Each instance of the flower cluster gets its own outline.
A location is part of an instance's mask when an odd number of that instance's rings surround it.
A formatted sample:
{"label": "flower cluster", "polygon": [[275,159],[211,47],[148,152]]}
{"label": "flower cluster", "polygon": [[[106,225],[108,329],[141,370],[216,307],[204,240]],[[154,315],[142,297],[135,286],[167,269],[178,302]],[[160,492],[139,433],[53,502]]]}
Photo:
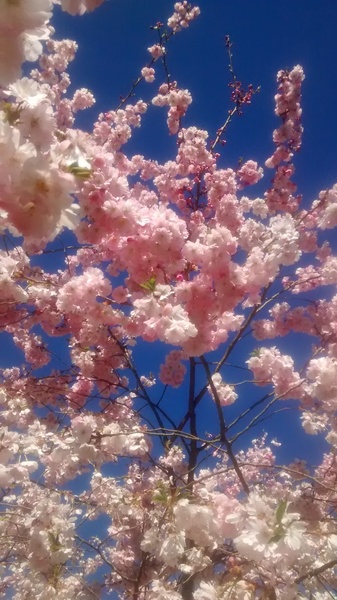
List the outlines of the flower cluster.
{"label": "flower cluster", "polygon": [[141,70],[141,74],[147,83],[151,83],[154,81],[155,77],[155,71],[153,68],[149,67],[145,67]]}
{"label": "flower cluster", "polygon": [[294,363],[292,358],[286,355],[282,355],[276,347],[270,348],[260,348],[247,362],[248,366],[253,372],[255,382],[259,385],[273,384],[275,394],[284,398],[289,397],[296,398],[304,395],[301,386],[302,381],[299,375],[294,369]]}
{"label": "flower cluster", "polygon": [[168,117],[167,122],[169,130],[171,134],[176,134],[180,127],[180,120],[185,114],[189,105],[191,104],[192,100],[191,93],[187,90],[179,90],[175,81],[173,84],[163,84],[160,86],[158,95],[152,99],[152,104],[159,107],[169,106]]}
{"label": "flower cluster", "polygon": [[186,372],[186,368],[181,361],[182,357],[182,352],[174,350],[167,355],[165,359],[165,363],[161,365],[159,375],[160,380],[166,385],[170,385],[173,387],[178,387],[182,384]]}
{"label": "flower cluster", "polygon": [[212,397],[219,402],[221,406],[226,406],[234,403],[238,397],[238,396],[233,387],[223,382],[222,378],[220,373],[215,373],[212,377],[212,384],[208,385],[208,389]]}
{"label": "flower cluster", "polygon": [[[68,65],[75,58],[76,42],[50,39],[51,0],[8,0],[0,5],[0,225],[3,242],[0,251],[0,329],[15,346],[3,357],[10,362],[15,351],[18,365],[0,370],[0,476],[1,498],[0,541],[0,596],[16,599],[89,600],[116,594],[126,600],[296,600],[328,600],[336,587],[337,417],[337,295],[323,290],[337,283],[337,259],[323,232],[337,227],[337,184],[321,192],[308,209],[300,209],[300,197],[295,195],[293,155],[300,147],[302,133],[300,100],[303,72],[300,66],[279,73],[276,112],[283,123],[274,133],[275,151],[265,164],[277,171],[264,199],[241,194],[261,179],[263,172],[256,161],[248,160],[235,170],[224,166],[206,130],[184,123],[192,95],[169,78],[165,59],[170,39],[201,12],[186,1],[176,3],[165,34],[158,23],[159,41],[148,48],[151,59],[120,106],[100,114],[90,130],[74,129],[78,111],[94,106],[95,98],[85,86],[71,92]],[[126,145],[153,105],[168,110],[168,130],[177,140],[172,156],[163,163],[128,151]],[[279,427],[280,442],[258,433],[273,410],[302,435],[321,443],[313,466],[283,450],[284,430]],[[103,0],[54,0],[65,10],[77,16],[96,9]],[[237,109],[252,99],[252,87],[245,91],[235,78],[231,93]],[[153,82],[155,73],[158,87],[146,102],[137,96],[140,81]],[[22,61],[39,59],[34,71],[21,78]],[[169,346],[159,366],[155,342]],[[256,341],[273,340],[249,354],[252,334]],[[171,400],[177,387],[179,402]]]}
{"label": "flower cluster", "polygon": [[26,60],[31,61],[35,61],[42,52],[42,47],[41,40],[49,39],[50,31],[48,24],[52,14],[51,9],[51,0],[22,0],[19,2],[2,2],[0,9],[0,84],[5,87],[20,77],[22,63]]}
{"label": "flower cluster", "polygon": [[296,190],[296,185],[290,180],[294,172],[294,167],[292,163],[293,153],[300,149],[303,130],[301,123],[301,118],[302,110],[300,105],[301,91],[301,85],[304,79],[303,68],[297,65],[290,71],[279,71],[277,78],[279,84],[278,93],[275,97],[276,103],[275,113],[282,118],[283,124],[274,131],[273,138],[276,145],[276,148],[273,154],[265,163],[267,167],[271,168],[276,167],[276,173],[273,180],[273,188],[266,193],[266,200],[271,210],[285,210],[293,212],[298,208],[298,198],[292,196]]}
{"label": "flower cluster", "polygon": [[82,15],[86,12],[90,12],[94,10],[102,4],[105,0],[52,0],[54,4],[60,4],[63,10],[67,12],[72,15]]}
{"label": "flower cluster", "polygon": [[191,5],[187,0],[183,0],[182,2],[176,2],[174,5],[174,11],[173,15],[168,19],[167,24],[175,33],[181,29],[188,27],[195,18],[200,15],[200,11],[199,7]]}

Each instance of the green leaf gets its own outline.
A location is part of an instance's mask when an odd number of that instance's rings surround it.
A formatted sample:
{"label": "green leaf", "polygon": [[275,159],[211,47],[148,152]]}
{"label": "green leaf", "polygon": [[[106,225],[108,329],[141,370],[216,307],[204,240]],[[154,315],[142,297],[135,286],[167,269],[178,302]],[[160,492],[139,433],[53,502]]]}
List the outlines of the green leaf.
{"label": "green leaf", "polygon": [[17,124],[20,118],[21,110],[20,106],[18,107],[9,102],[2,102],[0,105],[0,109],[3,111],[5,118],[10,125],[14,125]]}
{"label": "green leaf", "polygon": [[286,511],[287,505],[287,500],[282,500],[279,504],[276,511],[276,522],[280,525]]}
{"label": "green leaf", "polygon": [[268,543],[275,543],[279,542],[282,538],[284,534],[282,533],[277,533],[271,537],[268,541]]}
{"label": "green leaf", "polygon": [[74,162],[67,167],[68,172],[81,179],[89,179],[92,173],[92,170],[89,168],[79,166],[78,162]]}
{"label": "green leaf", "polygon": [[256,349],[255,349],[248,355],[251,357],[259,357],[260,355],[260,349],[258,348]]}
{"label": "green leaf", "polygon": [[140,284],[140,288],[141,287],[146,290],[149,291],[153,292],[155,290],[156,282],[156,278],[154,274],[145,284]]}
{"label": "green leaf", "polygon": [[58,551],[61,547],[61,545],[59,540],[59,536],[57,533],[56,535],[52,532],[48,531],[47,533],[48,535],[49,541],[51,548],[52,551]]}
{"label": "green leaf", "polygon": [[178,491],[176,496],[177,500],[184,499],[190,499],[191,497],[191,492],[189,490],[183,489],[182,491]]}
{"label": "green leaf", "polygon": [[92,173],[92,171],[93,170],[84,168],[76,167],[71,167],[69,170],[70,173],[77,177],[81,179],[89,179]]}
{"label": "green leaf", "polygon": [[153,497],[153,501],[162,504],[167,504],[168,500],[168,494],[166,490],[162,489],[159,489],[155,491]]}

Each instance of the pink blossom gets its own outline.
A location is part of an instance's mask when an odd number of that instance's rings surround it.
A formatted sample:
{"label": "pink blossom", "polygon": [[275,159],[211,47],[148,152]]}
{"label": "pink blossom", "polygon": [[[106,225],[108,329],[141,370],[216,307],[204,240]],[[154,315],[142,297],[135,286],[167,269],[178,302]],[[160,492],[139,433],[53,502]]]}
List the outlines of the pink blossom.
{"label": "pink blossom", "polygon": [[176,350],[173,350],[166,356],[165,363],[161,365],[159,375],[161,381],[166,385],[170,385],[173,387],[179,387],[183,381],[186,372],[186,368],[181,361],[182,353]]}
{"label": "pink blossom", "polygon": [[90,12],[94,10],[102,4],[104,0],[52,0],[54,4],[61,4],[62,10],[67,12],[73,15],[83,15],[86,11]]}
{"label": "pink blossom", "polygon": [[148,51],[155,60],[161,57],[165,53],[165,49],[160,45],[158,44],[156,44],[148,48]]}
{"label": "pink blossom", "polygon": [[91,92],[85,88],[77,89],[72,100],[72,110],[75,112],[86,109],[92,107],[95,102],[95,98]]}
{"label": "pink blossom", "polygon": [[248,366],[253,372],[255,381],[260,385],[265,385],[271,382],[274,386],[275,394],[284,397],[300,397],[304,394],[301,387],[302,381],[299,375],[294,369],[294,364],[292,358],[286,355],[282,355],[276,347],[269,348],[262,348],[247,361]]}
{"label": "pink blossom", "polygon": [[151,83],[154,81],[155,77],[155,70],[152,68],[148,67],[144,67],[141,71],[141,74],[147,83]]}
{"label": "pink blossom", "polygon": [[226,406],[231,404],[235,402],[238,396],[234,390],[233,386],[231,386],[223,382],[222,378],[220,373],[215,373],[212,377],[212,382],[214,387],[215,392],[210,384],[208,387],[208,389],[213,399],[216,391],[216,396],[218,400],[222,406]]}
{"label": "pink blossom", "polygon": [[181,2],[176,2],[174,6],[175,11],[172,16],[168,19],[167,23],[168,27],[172,28],[174,32],[178,31],[182,28],[188,27],[191,21],[192,21],[200,14],[200,10],[198,6],[193,7],[185,0]]}
{"label": "pink blossom", "polygon": [[178,132],[180,124],[180,120],[185,114],[189,105],[193,101],[189,90],[179,90],[175,82],[169,86],[170,85],[164,84],[159,88],[159,94],[152,99],[152,104],[159,107],[169,106],[168,117],[167,121],[169,130],[172,135]]}
{"label": "pink blossom", "polygon": [[263,170],[255,161],[249,160],[241,166],[237,172],[240,182],[242,186],[252,185],[258,182],[262,178],[263,174]]}

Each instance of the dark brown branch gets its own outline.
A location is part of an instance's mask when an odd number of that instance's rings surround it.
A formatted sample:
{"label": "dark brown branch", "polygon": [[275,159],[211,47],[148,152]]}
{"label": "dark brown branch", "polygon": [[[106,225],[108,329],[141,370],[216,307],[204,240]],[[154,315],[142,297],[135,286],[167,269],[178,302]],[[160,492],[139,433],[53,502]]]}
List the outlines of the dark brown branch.
{"label": "dark brown branch", "polygon": [[249,495],[249,488],[245,480],[239,465],[232,448],[232,443],[228,439],[226,433],[226,426],[220,402],[220,400],[214,385],[209,367],[207,362],[203,356],[200,359],[205,369],[207,376],[208,382],[212,390],[213,395],[216,403],[219,419],[220,425],[220,441],[225,447],[227,454],[231,461],[233,465],[235,471],[245,492]]}
{"label": "dark brown branch", "polygon": [[189,403],[190,425],[190,433],[191,435],[189,453],[188,478],[188,484],[192,486],[194,478],[195,469],[197,462],[198,453],[197,438],[197,433],[195,403],[195,359],[190,357],[190,370],[189,393]]}
{"label": "dark brown branch", "polygon": [[309,578],[317,576],[327,570],[337,565],[337,558],[335,558],[321,566],[316,568],[309,571],[305,574],[295,579],[295,583],[298,584],[302,583],[302,582],[308,578]]}

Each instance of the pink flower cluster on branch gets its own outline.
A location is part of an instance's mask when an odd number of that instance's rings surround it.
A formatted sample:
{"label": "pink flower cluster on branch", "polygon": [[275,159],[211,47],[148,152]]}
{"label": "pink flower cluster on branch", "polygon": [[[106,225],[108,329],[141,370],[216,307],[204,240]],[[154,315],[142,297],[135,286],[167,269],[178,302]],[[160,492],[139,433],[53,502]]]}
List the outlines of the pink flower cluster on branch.
{"label": "pink flower cluster on branch", "polygon": [[303,68],[298,65],[290,71],[279,71],[277,78],[279,84],[278,93],[275,97],[276,105],[275,113],[282,119],[282,125],[273,132],[273,139],[277,147],[273,154],[265,163],[268,168],[276,168],[276,173],[273,179],[273,188],[266,193],[266,200],[271,210],[285,210],[293,212],[298,208],[299,198],[292,196],[296,190],[296,185],[290,180],[294,172],[294,167],[292,163],[293,153],[300,149],[303,130],[301,123],[302,110],[300,106],[301,90],[301,85],[304,79]]}
{"label": "pink flower cluster on branch", "polygon": [[182,2],[176,2],[174,5],[174,12],[172,16],[168,19],[167,24],[171,29],[175,32],[188,27],[192,21],[200,15],[200,11],[199,7],[191,5],[187,0],[183,0]]}

